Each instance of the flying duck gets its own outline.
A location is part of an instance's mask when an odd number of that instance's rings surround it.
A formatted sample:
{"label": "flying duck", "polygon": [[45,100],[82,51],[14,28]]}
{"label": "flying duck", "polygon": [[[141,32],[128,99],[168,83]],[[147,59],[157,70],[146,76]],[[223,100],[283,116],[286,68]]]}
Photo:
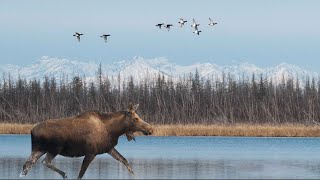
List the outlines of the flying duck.
{"label": "flying duck", "polygon": [[196,26],[194,27],[195,31],[192,32],[198,35],[200,35],[200,32],[203,32],[197,29],[199,28]]}
{"label": "flying duck", "polygon": [[166,24],[164,27],[168,29],[169,32],[171,26],[174,26],[171,24]]}
{"label": "flying duck", "polygon": [[105,43],[107,43],[107,37],[112,35],[109,34],[104,34],[100,36],[100,37],[104,39]]}
{"label": "flying duck", "polygon": [[74,32],[76,33],[72,36],[75,36],[77,39],[79,43],[80,41],[80,36],[84,34],[78,32]]}
{"label": "flying duck", "polygon": [[161,27],[165,25],[164,23],[160,23],[154,26],[160,27],[158,28],[161,29]]}
{"label": "flying duck", "polygon": [[211,18],[209,18],[209,24],[207,25],[212,26],[213,26],[217,24],[216,22],[215,24]]}
{"label": "flying duck", "polygon": [[180,25],[180,29],[187,21],[182,18],[180,18],[180,21],[178,22]]}
{"label": "flying duck", "polygon": [[195,20],[193,18],[193,25],[192,23],[191,27],[195,27],[194,28],[200,25],[201,24],[197,24]]}

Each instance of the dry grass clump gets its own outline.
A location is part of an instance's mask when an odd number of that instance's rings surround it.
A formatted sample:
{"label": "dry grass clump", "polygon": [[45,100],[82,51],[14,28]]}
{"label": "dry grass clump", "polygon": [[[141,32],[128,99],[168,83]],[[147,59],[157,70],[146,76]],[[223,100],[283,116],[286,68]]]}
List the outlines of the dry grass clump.
{"label": "dry grass clump", "polygon": [[[320,137],[320,126],[316,125],[289,124],[276,125],[266,124],[234,124],[230,125],[222,124],[191,124],[189,125],[154,125],[155,129],[153,136],[241,136],[264,137]],[[29,134],[31,129],[36,125],[34,124],[20,124],[0,123],[0,134]]]}

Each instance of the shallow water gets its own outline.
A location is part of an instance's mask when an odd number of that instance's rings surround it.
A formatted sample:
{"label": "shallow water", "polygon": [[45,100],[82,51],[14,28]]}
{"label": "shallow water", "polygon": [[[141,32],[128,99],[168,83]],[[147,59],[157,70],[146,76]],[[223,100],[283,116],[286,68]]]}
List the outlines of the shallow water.
{"label": "shallow water", "polygon": [[[148,137],[142,136],[136,138],[137,142],[127,142],[126,137],[121,137],[118,144],[117,149],[132,165],[136,176],[132,177],[125,167],[120,163],[113,159],[107,154],[97,156],[95,160],[90,165],[84,177],[86,179],[103,179],[110,178],[115,179],[122,178],[152,178],[199,179],[204,178],[231,179],[238,178],[268,179],[272,178],[291,179],[295,178],[308,179],[320,179],[320,138],[253,138],[231,137]],[[30,154],[30,135],[0,135],[0,178],[5,179],[9,178],[14,179],[18,178],[24,163]],[[66,172],[69,178],[73,179],[77,177],[82,162],[82,158],[66,158],[59,155],[53,162],[59,168]],[[48,178],[61,179],[60,175],[52,171],[38,162],[30,171],[26,178],[31,179],[39,179]]]}

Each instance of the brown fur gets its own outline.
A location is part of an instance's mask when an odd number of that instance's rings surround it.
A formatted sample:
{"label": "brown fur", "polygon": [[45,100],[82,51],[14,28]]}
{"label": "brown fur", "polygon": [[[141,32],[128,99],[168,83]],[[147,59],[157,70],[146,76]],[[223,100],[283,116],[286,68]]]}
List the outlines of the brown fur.
{"label": "brown fur", "polygon": [[[134,112],[138,105],[135,106],[129,105],[129,109],[126,111],[104,113],[94,110],[85,112],[77,116],[68,118],[47,120],[37,125],[31,130],[32,146],[32,152],[42,152],[53,156],[49,163],[58,154],[68,157],[93,156],[93,158],[88,160],[87,167],[93,159],[95,155],[99,154],[108,153],[118,160],[118,157],[122,157],[114,148],[117,145],[119,136],[125,134],[132,139],[134,139],[133,132],[140,131],[147,135],[151,134],[153,131],[152,126],[140,119],[139,116]],[[78,178],[81,178],[86,168],[85,166],[83,171],[82,168]],[[123,157],[122,162],[128,167],[130,171],[129,165]],[[26,173],[22,173],[22,176],[26,174],[30,168],[24,167],[24,172],[27,168]],[[62,173],[56,171],[64,177],[65,173],[61,171]]]}

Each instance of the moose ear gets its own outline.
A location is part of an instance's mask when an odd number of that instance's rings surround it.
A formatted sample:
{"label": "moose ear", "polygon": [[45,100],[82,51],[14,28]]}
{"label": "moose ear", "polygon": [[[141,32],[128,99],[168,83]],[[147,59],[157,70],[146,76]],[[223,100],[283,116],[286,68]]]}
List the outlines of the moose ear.
{"label": "moose ear", "polygon": [[137,104],[133,106],[132,110],[133,112],[136,111],[139,106],[139,104]]}
{"label": "moose ear", "polygon": [[128,107],[128,111],[132,111],[133,107],[133,104],[131,103],[129,103]]}
{"label": "moose ear", "polygon": [[134,105],[131,103],[129,103],[128,110],[129,112],[133,112],[136,111],[139,106],[139,104]]}

